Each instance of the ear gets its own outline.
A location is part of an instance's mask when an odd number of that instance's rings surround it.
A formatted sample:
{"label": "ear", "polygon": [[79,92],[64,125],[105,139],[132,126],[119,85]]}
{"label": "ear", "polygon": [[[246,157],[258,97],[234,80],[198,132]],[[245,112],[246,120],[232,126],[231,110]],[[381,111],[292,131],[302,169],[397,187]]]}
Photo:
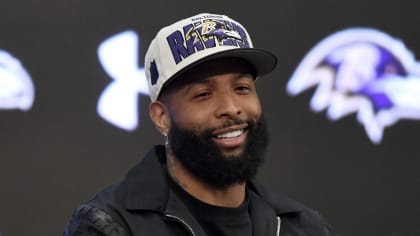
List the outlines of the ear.
{"label": "ear", "polygon": [[160,101],[155,101],[150,104],[149,109],[149,115],[155,126],[162,135],[167,136],[170,128],[170,119],[168,110],[165,104]]}

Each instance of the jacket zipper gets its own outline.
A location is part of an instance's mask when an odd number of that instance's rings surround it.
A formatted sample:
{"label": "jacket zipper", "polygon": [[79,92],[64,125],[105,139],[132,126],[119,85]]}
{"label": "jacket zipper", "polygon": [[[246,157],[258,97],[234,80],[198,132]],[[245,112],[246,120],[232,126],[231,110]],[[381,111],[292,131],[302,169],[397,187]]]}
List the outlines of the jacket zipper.
{"label": "jacket zipper", "polygon": [[[173,215],[167,214],[165,214],[165,216],[173,220],[178,222],[185,226],[185,227],[189,232],[192,236],[195,236],[195,232],[193,231],[192,227],[181,218]],[[280,236],[281,220],[281,218],[277,216],[277,225],[276,236]]]}
{"label": "jacket zipper", "polygon": [[195,236],[195,233],[190,225],[187,224],[184,220],[179,217],[173,215],[167,214],[165,214],[165,216],[179,223],[180,223],[185,226],[185,227],[189,232],[192,236]]}
{"label": "jacket zipper", "polygon": [[280,231],[281,223],[281,219],[278,215],[277,217],[277,227],[276,236],[280,236]]}

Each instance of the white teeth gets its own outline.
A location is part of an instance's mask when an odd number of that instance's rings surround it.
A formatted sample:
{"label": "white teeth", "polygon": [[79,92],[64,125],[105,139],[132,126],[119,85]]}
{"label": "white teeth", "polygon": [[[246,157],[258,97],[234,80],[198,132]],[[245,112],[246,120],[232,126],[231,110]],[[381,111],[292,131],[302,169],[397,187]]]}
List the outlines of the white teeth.
{"label": "white teeth", "polygon": [[217,135],[217,138],[221,139],[234,138],[239,136],[243,133],[243,129],[239,130],[238,130],[226,133],[219,135]]}

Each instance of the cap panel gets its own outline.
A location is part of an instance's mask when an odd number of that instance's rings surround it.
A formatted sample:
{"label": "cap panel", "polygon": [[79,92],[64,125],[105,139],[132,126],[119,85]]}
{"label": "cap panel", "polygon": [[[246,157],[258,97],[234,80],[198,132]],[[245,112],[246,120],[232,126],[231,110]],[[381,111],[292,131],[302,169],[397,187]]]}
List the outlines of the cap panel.
{"label": "cap panel", "polygon": [[256,69],[256,71],[263,71],[258,67],[273,68],[276,63],[275,55],[265,52],[256,49],[248,52],[240,53],[235,52],[253,48],[251,39],[245,28],[238,22],[224,15],[203,13],[192,17],[178,21],[175,23],[160,30],[151,44],[146,55],[145,61],[146,75],[149,84],[151,101],[155,101],[165,83],[173,77],[183,71],[198,63],[213,57],[231,56],[234,55],[250,62]]}

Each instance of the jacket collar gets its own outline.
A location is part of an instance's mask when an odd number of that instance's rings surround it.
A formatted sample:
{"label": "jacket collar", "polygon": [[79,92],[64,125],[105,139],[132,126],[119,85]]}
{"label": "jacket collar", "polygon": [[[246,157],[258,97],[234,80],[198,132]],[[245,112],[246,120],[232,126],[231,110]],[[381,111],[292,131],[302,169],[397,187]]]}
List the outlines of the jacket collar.
{"label": "jacket collar", "polygon": [[187,208],[169,188],[167,180],[167,174],[165,165],[166,161],[166,154],[164,146],[159,145],[150,150],[143,160],[132,168],[128,173],[125,179],[121,185],[119,191],[122,195],[123,203],[127,210],[135,210],[154,211],[169,217],[177,217],[178,219],[182,219],[183,223],[194,231],[194,235],[200,236],[204,236],[205,234],[203,230]]}
{"label": "jacket collar", "polygon": [[286,214],[295,214],[303,211],[307,208],[300,203],[279,193],[275,193],[264,188],[260,183],[253,179],[247,183],[248,188],[254,192],[258,196],[266,201],[275,210],[277,215],[280,216]]}
{"label": "jacket collar", "polygon": [[122,196],[122,202],[128,210],[148,210],[161,212],[165,209],[169,194],[169,188],[165,175],[165,157],[166,155],[164,146],[159,145],[151,149],[146,155],[143,160],[130,169],[122,183],[119,187],[119,192]]}
{"label": "jacket collar", "polygon": [[[128,173],[126,177],[120,186],[118,191],[121,195],[123,203],[126,209],[131,210],[145,210],[161,212],[172,211],[179,211],[174,204],[179,201],[174,194],[170,191],[168,186],[165,166],[166,156],[165,147],[162,145],[157,145],[148,152],[142,161],[133,167]],[[303,210],[304,206],[293,200],[281,195],[274,195],[265,190],[261,185],[254,180],[248,182],[248,187],[257,195],[269,203],[274,209],[277,215],[290,214],[297,213]]]}

